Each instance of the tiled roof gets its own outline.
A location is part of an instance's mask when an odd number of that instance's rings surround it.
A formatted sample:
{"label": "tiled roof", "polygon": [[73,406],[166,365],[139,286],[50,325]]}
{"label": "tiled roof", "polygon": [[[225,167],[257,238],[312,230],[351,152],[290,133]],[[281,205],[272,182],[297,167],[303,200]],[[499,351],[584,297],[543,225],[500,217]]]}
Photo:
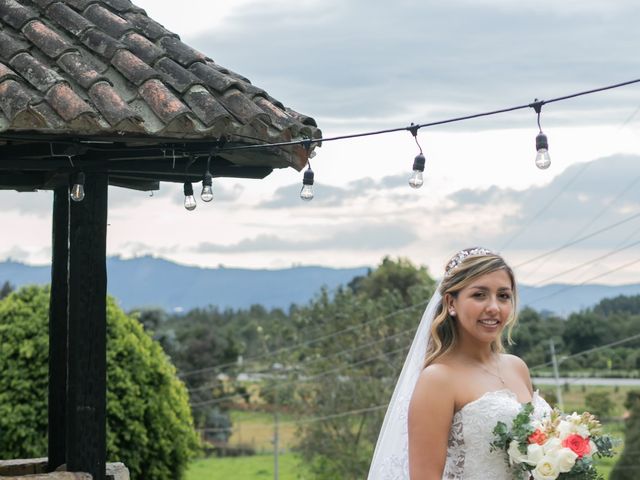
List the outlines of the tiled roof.
{"label": "tiled roof", "polygon": [[[315,121],[288,108],[244,77],[219,65],[202,53],[190,47],[128,0],[0,0],[0,137],[25,132],[50,135],[74,135],[80,137],[114,137],[152,143],[159,139],[191,141],[224,138],[228,141],[242,144],[280,142],[321,136]],[[272,166],[304,166],[305,159],[300,150],[288,148],[277,154],[281,156]]]}

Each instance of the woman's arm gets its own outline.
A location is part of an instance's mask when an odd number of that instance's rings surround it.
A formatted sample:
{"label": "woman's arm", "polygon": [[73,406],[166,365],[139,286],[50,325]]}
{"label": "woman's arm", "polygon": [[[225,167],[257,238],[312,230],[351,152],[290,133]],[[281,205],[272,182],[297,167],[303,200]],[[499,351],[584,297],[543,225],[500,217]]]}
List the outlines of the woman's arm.
{"label": "woman's arm", "polygon": [[435,364],[429,366],[422,371],[416,384],[409,407],[408,422],[409,462],[411,480],[441,480],[445,465],[448,439],[455,407],[455,399],[451,378],[451,369],[447,366],[440,364]]}

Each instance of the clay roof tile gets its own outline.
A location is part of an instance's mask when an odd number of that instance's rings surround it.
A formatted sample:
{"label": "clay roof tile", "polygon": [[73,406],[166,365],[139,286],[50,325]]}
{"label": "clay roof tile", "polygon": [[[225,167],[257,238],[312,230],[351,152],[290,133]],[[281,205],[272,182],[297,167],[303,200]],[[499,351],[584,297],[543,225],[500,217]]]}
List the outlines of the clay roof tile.
{"label": "clay roof tile", "polygon": [[19,30],[28,22],[39,17],[39,15],[36,10],[25,6],[14,0],[3,0],[0,4],[0,19],[17,30]]}
{"label": "clay roof tile", "polygon": [[136,28],[125,19],[98,4],[92,4],[85,10],[84,15],[88,20],[92,22],[109,35],[115,38],[120,38],[125,33]]}
{"label": "clay roof tile", "polygon": [[39,20],[35,20],[24,26],[23,31],[24,35],[37,47],[48,56],[55,59],[65,52],[74,49],[73,45],[52,29]]}

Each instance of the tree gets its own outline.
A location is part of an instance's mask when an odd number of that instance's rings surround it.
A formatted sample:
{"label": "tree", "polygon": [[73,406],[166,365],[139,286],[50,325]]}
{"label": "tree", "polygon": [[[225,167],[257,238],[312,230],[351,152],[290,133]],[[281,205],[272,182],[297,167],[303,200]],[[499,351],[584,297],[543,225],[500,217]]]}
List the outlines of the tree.
{"label": "tree", "polygon": [[[198,441],[194,430],[186,391],[183,384],[176,379],[175,370],[157,343],[148,336],[138,322],[124,313],[112,298],[107,301],[107,451],[109,460],[125,462],[134,478],[147,478],[156,480],[170,480],[182,478],[185,467],[198,448]],[[48,359],[48,320],[49,288],[32,286],[21,289],[0,302],[0,376],[3,385],[0,391],[0,458],[20,458],[45,456],[47,446],[47,405]]]}
{"label": "tree", "polygon": [[[423,268],[417,268],[405,259],[393,260],[386,257],[377,269],[351,283],[351,287],[339,289],[333,296],[324,290],[308,307],[296,310],[292,315],[292,320],[299,330],[295,343],[304,345],[295,351],[287,351],[279,360],[291,374],[289,384],[296,384],[292,405],[307,417],[300,427],[300,451],[306,466],[318,480],[341,479],[362,479],[366,474],[384,414],[380,407],[388,402],[426,302],[433,292],[435,282]],[[286,387],[286,380],[279,386]]]}
{"label": "tree", "polygon": [[0,289],[0,300],[6,297],[10,294],[15,290],[15,288],[9,281],[5,281],[1,288]]}
{"label": "tree", "polygon": [[638,452],[640,452],[640,391],[629,391],[627,395],[625,406],[629,412],[629,416],[625,422],[625,442],[624,449],[620,458],[612,470],[610,477],[611,480],[637,480],[640,476],[640,465],[638,462]]}

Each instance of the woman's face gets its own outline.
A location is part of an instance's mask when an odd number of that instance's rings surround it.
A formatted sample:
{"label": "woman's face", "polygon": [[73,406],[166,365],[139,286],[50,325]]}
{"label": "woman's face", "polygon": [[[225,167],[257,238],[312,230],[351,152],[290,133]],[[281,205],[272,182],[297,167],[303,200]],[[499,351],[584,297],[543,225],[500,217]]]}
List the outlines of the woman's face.
{"label": "woman's face", "polygon": [[455,317],[458,331],[462,338],[469,336],[479,341],[488,343],[498,339],[513,309],[513,294],[511,280],[506,270],[497,270],[477,278],[459,292],[455,298],[449,295],[447,299],[447,307],[451,315]]}

